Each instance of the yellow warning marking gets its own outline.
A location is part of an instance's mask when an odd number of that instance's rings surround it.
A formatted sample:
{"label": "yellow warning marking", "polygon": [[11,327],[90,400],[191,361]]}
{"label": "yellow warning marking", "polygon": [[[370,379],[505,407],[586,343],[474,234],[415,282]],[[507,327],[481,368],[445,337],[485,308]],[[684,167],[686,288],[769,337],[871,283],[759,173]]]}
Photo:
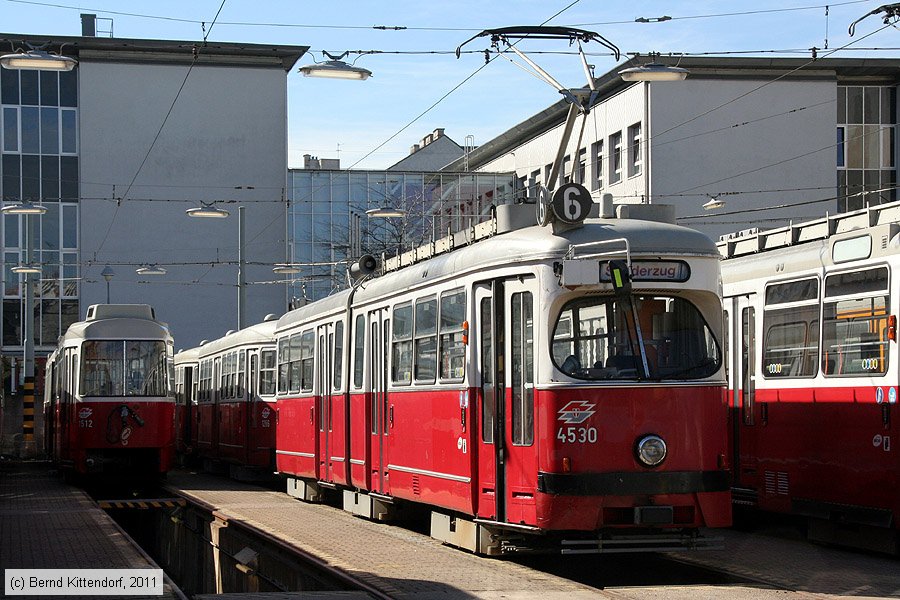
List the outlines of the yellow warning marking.
{"label": "yellow warning marking", "polygon": [[172,499],[166,499],[154,500],[146,499],[124,500],[106,500],[98,501],[98,504],[101,509],[127,509],[125,508],[145,510],[152,508],[173,508],[186,505],[188,503],[183,499],[174,498]]}

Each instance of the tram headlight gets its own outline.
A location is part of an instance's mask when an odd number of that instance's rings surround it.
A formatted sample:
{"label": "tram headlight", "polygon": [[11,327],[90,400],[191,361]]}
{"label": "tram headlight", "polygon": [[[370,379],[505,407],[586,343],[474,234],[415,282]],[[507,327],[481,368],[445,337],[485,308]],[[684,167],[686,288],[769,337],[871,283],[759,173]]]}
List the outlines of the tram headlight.
{"label": "tram headlight", "polygon": [[656,435],[646,435],[638,440],[635,449],[636,456],[640,463],[648,467],[655,467],[661,464],[665,459],[667,455],[667,446],[664,440],[660,437]]}

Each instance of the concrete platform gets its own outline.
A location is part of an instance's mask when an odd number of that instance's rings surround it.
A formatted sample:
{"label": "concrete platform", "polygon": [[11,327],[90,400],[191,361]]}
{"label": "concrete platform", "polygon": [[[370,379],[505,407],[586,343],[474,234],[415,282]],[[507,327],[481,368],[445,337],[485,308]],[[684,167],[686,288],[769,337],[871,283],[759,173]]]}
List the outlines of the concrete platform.
{"label": "concrete platform", "polygon": [[[172,473],[169,477],[170,490],[213,511],[218,518],[277,538],[299,551],[315,557],[363,583],[383,597],[450,600],[456,598],[570,600],[593,598],[682,598],[688,600],[770,598],[774,599],[900,596],[900,560],[814,546],[799,541],[757,536],[736,531],[726,531],[726,550],[677,554],[682,560],[758,582],[744,585],[613,587],[600,590],[508,561],[478,557],[443,545],[429,537],[397,527],[367,521],[331,507],[300,502],[282,493],[211,476],[187,473]],[[597,556],[598,565],[605,557]]]}
{"label": "concrete platform", "polygon": [[[44,463],[26,463],[0,464],[0,571],[7,569],[136,569],[159,568],[104,511],[80,489],[67,485]],[[164,584],[164,596],[104,596],[104,598],[158,598],[184,599],[184,595],[167,580]],[[5,583],[5,578],[1,578],[0,589]],[[28,596],[35,599],[44,596]],[[61,596],[45,596],[57,599]]]}

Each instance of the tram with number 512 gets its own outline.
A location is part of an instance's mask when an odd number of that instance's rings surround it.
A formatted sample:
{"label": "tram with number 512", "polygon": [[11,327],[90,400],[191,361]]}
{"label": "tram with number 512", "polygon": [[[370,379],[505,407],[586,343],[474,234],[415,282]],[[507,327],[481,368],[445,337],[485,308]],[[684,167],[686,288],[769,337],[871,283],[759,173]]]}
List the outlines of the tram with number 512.
{"label": "tram with number 512", "polygon": [[99,304],[90,306],[85,320],[72,324],[60,338],[57,349],[48,357],[45,374],[44,418],[46,451],[53,461],[70,473],[82,475],[104,473],[138,477],[155,477],[166,473],[173,465],[174,451],[173,339],[166,324],[156,320],[153,309],[148,305]]}

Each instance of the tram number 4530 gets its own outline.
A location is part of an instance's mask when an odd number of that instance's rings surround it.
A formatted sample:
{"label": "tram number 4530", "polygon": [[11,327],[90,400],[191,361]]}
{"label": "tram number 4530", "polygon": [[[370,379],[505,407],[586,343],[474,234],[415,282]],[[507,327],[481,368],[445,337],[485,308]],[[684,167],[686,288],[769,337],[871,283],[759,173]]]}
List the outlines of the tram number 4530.
{"label": "tram number 4530", "polygon": [[593,427],[581,427],[570,426],[566,427],[559,427],[556,438],[563,443],[597,443],[598,435],[597,429]]}

